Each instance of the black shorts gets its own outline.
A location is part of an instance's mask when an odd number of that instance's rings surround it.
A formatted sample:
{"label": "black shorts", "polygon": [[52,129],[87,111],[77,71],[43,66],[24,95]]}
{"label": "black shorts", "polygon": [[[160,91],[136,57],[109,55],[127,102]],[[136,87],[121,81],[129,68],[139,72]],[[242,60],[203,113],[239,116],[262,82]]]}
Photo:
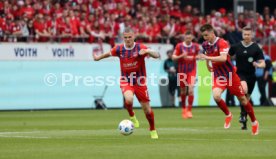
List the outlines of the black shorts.
{"label": "black shorts", "polygon": [[255,74],[253,77],[252,75],[238,74],[238,77],[239,75],[241,81],[245,81],[247,84],[248,90],[247,94],[251,95],[254,89],[254,87],[256,82],[256,78]]}

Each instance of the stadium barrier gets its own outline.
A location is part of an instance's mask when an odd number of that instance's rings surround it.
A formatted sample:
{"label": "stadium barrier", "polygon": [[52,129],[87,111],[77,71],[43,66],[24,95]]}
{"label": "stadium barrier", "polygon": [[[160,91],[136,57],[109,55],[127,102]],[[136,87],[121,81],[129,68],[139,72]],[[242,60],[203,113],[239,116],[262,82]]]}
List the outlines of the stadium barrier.
{"label": "stadium barrier", "polygon": [[[108,108],[123,108],[123,99],[118,83],[112,84],[108,83],[108,77],[119,77],[120,73],[119,61],[115,58],[96,62],[92,60],[92,53],[103,52],[109,51],[111,47],[109,44],[82,44],[70,43],[66,44],[44,43],[42,44],[36,43],[10,43],[2,43],[0,46],[1,51],[0,58],[0,66],[1,75],[0,82],[0,110],[15,110],[38,109],[70,109],[95,108],[94,101],[94,96],[101,95],[106,85],[108,85],[104,100]],[[161,86],[160,88],[159,80],[167,78],[167,75],[163,69],[163,65],[167,50],[172,49],[172,45],[156,44],[146,44],[147,46],[160,52],[162,58],[158,60],[153,60],[150,58],[146,60],[147,74],[149,77],[153,74],[157,77],[154,84],[149,84],[148,87],[152,107],[162,107],[161,99],[167,97],[160,95]],[[194,106],[206,106],[215,105],[211,95],[211,86],[195,86],[195,97]],[[202,77],[206,77],[210,76],[204,61],[198,61],[198,75]],[[258,104],[259,94],[255,87],[253,95],[254,103]],[[135,97],[134,106],[139,107],[137,99]],[[98,77],[105,81],[104,82],[98,81]],[[166,89],[165,85],[162,90]]]}

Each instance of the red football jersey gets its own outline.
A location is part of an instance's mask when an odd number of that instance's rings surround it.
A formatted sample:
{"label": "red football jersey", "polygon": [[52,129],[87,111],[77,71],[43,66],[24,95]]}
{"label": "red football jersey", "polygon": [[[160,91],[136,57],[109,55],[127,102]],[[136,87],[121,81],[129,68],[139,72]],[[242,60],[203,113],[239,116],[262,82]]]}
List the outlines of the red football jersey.
{"label": "red football jersey", "polygon": [[179,43],[178,43],[175,49],[175,55],[179,56],[183,53],[187,53],[187,56],[192,56],[195,58],[193,59],[185,59],[183,58],[178,60],[178,73],[186,73],[191,72],[195,70],[196,70],[196,61],[195,56],[198,55],[198,54],[200,50],[199,45],[196,43],[192,43],[189,45],[187,45],[183,42]]}
{"label": "red football jersey", "polygon": [[142,77],[139,82],[142,84],[147,80],[145,79],[146,75],[146,70],[144,58],[148,55],[139,55],[139,51],[142,49],[147,49],[147,47],[145,45],[137,43],[134,43],[134,44],[133,48],[129,49],[124,46],[124,44],[117,45],[111,49],[111,54],[112,56],[116,56],[120,59],[120,63],[121,73],[122,78],[127,79],[128,82],[132,82],[130,80],[131,75],[133,78],[133,84],[136,84],[138,79],[138,78]]}
{"label": "red football jersey", "polygon": [[218,77],[223,76],[228,78],[230,72],[234,72],[234,68],[231,62],[230,57],[228,54],[229,48],[228,42],[221,38],[218,38],[217,36],[217,38],[213,44],[208,43],[210,42],[205,41],[202,45],[203,48],[206,55],[209,56],[220,56],[221,53],[226,53],[227,55],[227,60],[224,62],[212,62],[214,77]]}

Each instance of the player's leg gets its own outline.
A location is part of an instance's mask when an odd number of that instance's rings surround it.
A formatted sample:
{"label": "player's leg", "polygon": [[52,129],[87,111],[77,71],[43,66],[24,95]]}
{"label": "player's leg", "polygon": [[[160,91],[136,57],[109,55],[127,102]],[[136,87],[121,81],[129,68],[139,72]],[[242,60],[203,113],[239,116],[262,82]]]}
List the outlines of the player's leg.
{"label": "player's leg", "polygon": [[123,94],[125,101],[124,99],[125,104],[124,102],[126,108],[128,112],[130,117],[134,116],[133,105],[133,99],[134,95],[132,91],[130,90],[128,90],[123,93]]}
{"label": "player's leg", "polygon": [[215,101],[219,107],[224,113],[226,115],[225,119],[224,128],[226,129],[230,128],[231,124],[232,117],[233,117],[231,112],[229,110],[225,102],[221,97],[222,93],[223,93],[224,89],[218,87],[214,87],[212,91],[213,93],[213,97]]}
{"label": "player's leg", "polygon": [[[241,84],[244,90],[247,100],[250,101],[250,97],[252,93],[255,86],[256,80],[255,76],[249,76],[244,78],[246,79],[242,81],[241,80]],[[240,121],[241,124],[242,122],[242,126],[241,128],[242,130],[246,130],[247,128],[247,112],[243,105],[241,103],[241,116],[239,121]]]}
{"label": "player's leg", "polygon": [[252,124],[252,133],[253,135],[257,135],[258,134],[259,124],[257,120],[256,119],[253,107],[249,100],[247,99],[245,95],[243,96],[239,96],[238,98],[240,102],[243,106],[248,114],[251,120]]}
{"label": "player's leg", "polygon": [[245,95],[243,88],[241,85],[241,84],[240,80],[238,76],[234,77],[233,76],[232,85],[228,87],[230,92],[237,97],[243,107],[244,107],[250,118],[252,123],[252,133],[253,135],[257,135],[258,134],[259,124],[257,120],[256,119],[252,105]]}
{"label": "player's leg", "polygon": [[[240,103],[240,108],[241,110],[240,115],[239,122],[242,123],[242,127],[241,128],[242,130],[246,130],[247,128],[247,113],[243,105],[241,104]],[[241,85],[243,89],[245,94],[248,96],[246,96],[249,100],[250,98],[247,93],[248,93],[248,86],[246,81],[244,79],[242,82],[241,80]]]}
{"label": "player's leg", "polygon": [[152,139],[158,139],[158,135],[156,130],[155,127],[154,113],[149,104],[149,102],[140,102],[141,105],[147,119],[150,127],[149,126],[150,134]]}
{"label": "player's leg", "polygon": [[188,103],[187,114],[188,118],[192,118],[193,114],[192,116],[192,107],[194,99],[194,87],[196,79],[195,71],[193,71],[188,77],[187,81],[188,83]]}
{"label": "player's leg", "polygon": [[135,115],[134,111],[133,110],[133,101],[134,93],[133,86],[130,86],[126,84],[127,85],[121,86],[121,88],[123,93],[124,99],[125,104],[124,102],[125,107],[127,110],[130,117],[130,119],[133,123],[136,128],[140,127],[139,126],[139,122]]}
{"label": "player's leg", "polygon": [[188,103],[187,114],[188,118],[192,118],[193,117],[192,113],[192,109],[194,98],[194,86],[193,85],[189,85],[188,88]]}
{"label": "player's leg", "polygon": [[181,104],[182,108],[182,116],[184,119],[188,118],[187,115],[186,101],[187,93],[187,86],[183,85],[180,86],[181,100],[181,102],[182,106]]}
{"label": "player's leg", "polygon": [[182,116],[184,119],[188,118],[187,115],[186,111],[187,112],[186,100],[187,96],[187,85],[188,87],[187,78],[187,74],[185,73],[178,73],[177,78],[178,82],[177,80],[177,83],[180,87],[181,100],[182,112]]}
{"label": "player's leg", "polygon": [[143,110],[147,119],[149,124],[149,128],[152,140],[153,139],[158,139],[158,135],[156,130],[155,127],[154,113],[150,106],[149,101],[150,101],[147,88],[146,86],[134,86],[135,92],[135,94],[140,103]]}

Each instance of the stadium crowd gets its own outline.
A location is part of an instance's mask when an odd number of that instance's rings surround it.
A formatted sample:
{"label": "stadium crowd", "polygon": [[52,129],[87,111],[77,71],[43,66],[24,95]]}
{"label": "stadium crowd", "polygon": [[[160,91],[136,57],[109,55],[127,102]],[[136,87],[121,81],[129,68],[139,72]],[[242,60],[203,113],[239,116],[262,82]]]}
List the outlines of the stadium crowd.
{"label": "stadium crowd", "polygon": [[[256,33],[255,37],[260,40],[270,36],[276,42],[276,7],[272,13],[266,6],[261,14],[250,11],[245,11],[239,14],[237,20],[234,19],[233,12],[229,12],[223,8],[216,10],[212,10],[210,14],[202,15],[198,9],[189,5],[181,8],[180,0],[106,0],[99,1],[97,0],[8,0],[10,1],[0,0],[0,35],[1,41],[15,42],[17,41],[40,42],[56,41],[61,42],[105,42],[109,43],[113,46],[116,43],[122,41],[122,33],[125,27],[131,26],[137,34],[137,41],[149,42],[169,43],[176,44],[183,37],[183,33],[188,30],[192,31],[196,36],[195,40],[200,42],[199,29],[203,24],[208,23],[213,25],[217,31],[217,34],[227,39],[231,43],[238,42],[241,38],[240,30],[247,25],[251,25],[256,29]],[[254,14],[258,18],[254,24]]]}

